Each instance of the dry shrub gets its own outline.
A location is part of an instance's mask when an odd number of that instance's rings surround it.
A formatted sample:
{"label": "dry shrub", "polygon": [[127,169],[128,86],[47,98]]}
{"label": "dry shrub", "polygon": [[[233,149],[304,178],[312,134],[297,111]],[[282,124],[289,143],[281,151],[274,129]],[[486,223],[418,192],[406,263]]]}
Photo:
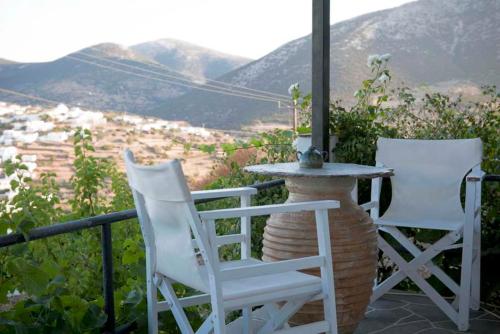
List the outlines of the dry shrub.
{"label": "dry shrub", "polygon": [[240,149],[235,151],[233,155],[232,155],[226,159],[219,161],[213,168],[212,172],[208,176],[199,179],[191,183],[194,190],[200,190],[205,188],[211,183],[221,177],[226,177],[230,174],[231,170],[231,164],[235,163],[240,166],[244,166],[253,160],[254,160],[257,154],[257,150],[253,148],[248,149]]}

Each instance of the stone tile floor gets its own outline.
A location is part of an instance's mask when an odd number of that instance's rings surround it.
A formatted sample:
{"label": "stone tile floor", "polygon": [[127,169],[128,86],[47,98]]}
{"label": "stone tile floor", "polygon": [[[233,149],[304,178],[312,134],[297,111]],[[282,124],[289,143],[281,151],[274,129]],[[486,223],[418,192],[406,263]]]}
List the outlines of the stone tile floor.
{"label": "stone tile floor", "polygon": [[[448,317],[424,295],[392,292],[386,295],[369,306],[365,318],[358,327],[355,334],[434,334],[464,333],[458,331],[454,323],[450,321]],[[478,311],[471,311],[470,330],[465,333],[477,334],[500,334],[500,316],[484,310]]]}

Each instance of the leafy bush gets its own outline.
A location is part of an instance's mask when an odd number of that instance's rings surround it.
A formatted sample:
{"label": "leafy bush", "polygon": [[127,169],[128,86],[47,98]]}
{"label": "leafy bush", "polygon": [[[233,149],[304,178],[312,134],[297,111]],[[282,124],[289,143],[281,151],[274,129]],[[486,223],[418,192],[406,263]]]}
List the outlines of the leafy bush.
{"label": "leafy bush", "polygon": [[[428,139],[438,139],[481,138],[484,145],[484,159],[481,168],[488,173],[499,174],[498,158],[500,154],[500,106],[499,95],[495,87],[483,87],[483,97],[478,101],[466,101],[460,96],[455,98],[439,93],[429,93],[418,99],[407,86],[389,90],[391,75],[388,67],[389,55],[372,55],[367,62],[372,71],[372,77],[364,81],[360,89],[355,92],[356,103],[350,107],[344,107],[341,101],[333,101],[330,105],[330,133],[338,136],[339,142],[335,149],[335,156],[338,162],[344,162],[373,165],[376,151],[377,137]],[[489,263],[493,263],[500,253],[500,227],[498,222],[499,202],[499,183],[487,183],[483,185],[482,200],[482,258],[484,264],[482,268],[483,300],[490,301],[498,307],[500,303],[500,277]],[[455,279],[459,280],[460,250],[447,252],[436,259],[450,272]],[[298,104],[302,109],[300,132],[310,132],[311,111],[310,106],[310,95],[302,96],[301,92],[294,91],[296,100],[302,98],[302,102]],[[434,241],[440,234],[435,231],[416,229],[407,229],[407,234],[425,243]],[[370,182],[360,180],[359,189],[359,202],[367,202],[370,197]],[[390,183],[384,180],[381,197],[382,211],[390,201]],[[381,260],[383,277],[393,269],[385,267]],[[415,288],[406,282],[400,288]]]}
{"label": "leafy bush", "polygon": [[[0,333],[80,333],[84,332],[97,333],[107,318],[102,311],[103,303],[101,274],[100,234],[97,229],[79,232],[0,249]],[[498,94],[494,88],[485,88],[484,99],[474,103],[451,98],[442,94],[429,94],[418,100],[407,87],[389,90],[390,74],[387,64],[388,55],[371,57],[369,64],[372,69],[372,75],[355,94],[356,103],[348,108],[340,101],[332,101],[330,108],[330,131],[338,136],[340,141],[335,151],[338,161],[373,165],[376,141],[379,136],[410,138],[466,138],[478,136],[483,139],[485,150],[483,169],[490,173],[498,173],[499,139],[499,109]],[[0,200],[0,236],[12,231],[26,234],[33,227],[49,225],[72,219],[131,208],[134,204],[126,179],[113,162],[95,157],[91,132],[79,129],[74,136],[75,159],[74,163],[75,173],[71,180],[74,196],[66,203],[62,204],[54,174],[45,174],[36,182],[27,177],[25,166],[18,162],[7,162],[3,166],[6,175],[14,176],[10,187],[18,193],[10,200]],[[144,247],[139,225],[136,220],[113,224],[113,242],[115,297],[116,311],[119,325],[137,320],[140,332],[145,332],[147,325],[145,293],[145,270]],[[235,187],[266,181],[270,178],[242,172],[243,165],[281,162],[295,160],[292,144],[295,134],[291,131],[277,130],[258,135],[251,139],[221,146],[223,153],[209,178],[196,186],[208,189]],[[483,275],[484,298],[500,306],[499,279],[494,276],[495,265],[488,265],[490,259],[499,258],[500,230],[498,224],[498,184],[484,184],[483,197],[483,256],[486,260]],[[297,86],[293,91],[294,102],[300,109],[301,132],[310,131],[310,95],[302,96]],[[252,199],[254,205],[284,202],[288,195],[284,186],[262,191]],[[252,225],[252,254],[257,258],[261,256],[262,240],[266,217],[257,217]],[[169,312],[159,318],[164,333],[179,333]],[[203,210],[239,205],[237,198],[198,205]],[[455,270],[459,254],[450,252],[438,260],[449,270]],[[217,225],[218,233],[236,232],[239,228],[237,220],[227,220]],[[189,308],[188,315],[195,327],[200,324],[207,308]],[[238,257],[238,245],[221,249],[221,256],[226,259]],[[369,183],[360,183],[360,201],[369,199]],[[406,231],[425,240],[436,237],[419,230]],[[213,156],[215,152],[214,145],[201,145],[196,148]],[[180,296],[192,294],[184,287],[179,285],[174,288]],[[385,204],[389,202],[388,188],[384,187],[383,198]],[[188,154],[192,147],[185,145],[185,150]],[[391,268],[384,268],[387,274]]]}

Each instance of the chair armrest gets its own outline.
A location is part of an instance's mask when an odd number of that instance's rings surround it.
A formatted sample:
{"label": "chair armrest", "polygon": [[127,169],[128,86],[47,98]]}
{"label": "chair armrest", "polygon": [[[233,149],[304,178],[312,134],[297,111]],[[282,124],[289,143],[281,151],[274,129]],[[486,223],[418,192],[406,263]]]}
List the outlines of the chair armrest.
{"label": "chair armrest", "polygon": [[285,260],[274,262],[264,262],[241,267],[223,269],[220,271],[222,280],[224,281],[264,275],[274,274],[307,269],[317,268],[323,266],[325,263],[325,256],[311,256],[307,257]]}
{"label": "chair armrest", "polygon": [[191,195],[194,200],[230,197],[235,197],[245,195],[253,195],[257,194],[257,189],[250,187],[239,187],[241,188],[218,189],[214,190],[192,191]]}
{"label": "chair armrest", "polygon": [[466,181],[469,182],[482,182],[486,174],[484,171],[480,170],[481,169],[475,170],[473,169],[466,177]]}
{"label": "chair armrest", "polygon": [[302,202],[294,203],[289,203],[273,205],[269,205],[227,209],[207,211],[200,211],[199,215],[202,220],[211,220],[229,218],[258,216],[267,215],[275,213],[284,213],[305,211],[309,211],[329,209],[339,208],[340,206],[339,201],[327,200],[321,201]]}
{"label": "chair armrest", "polygon": [[360,205],[360,207],[362,207],[364,211],[367,211],[376,208],[378,208],[379,204],[379,202],[377,201],[371,201]]}

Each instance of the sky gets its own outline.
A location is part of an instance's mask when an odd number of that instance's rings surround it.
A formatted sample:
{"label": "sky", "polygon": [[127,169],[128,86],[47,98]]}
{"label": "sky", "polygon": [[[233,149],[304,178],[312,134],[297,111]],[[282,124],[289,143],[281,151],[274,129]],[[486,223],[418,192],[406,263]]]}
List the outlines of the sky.
{"label": "sky", "polygon": [[[0,58],[24,62],[37,62],[53,60],[80,49],[103,42],[112,42],[127,46],[163,38],[175,38],[224,52],[256,59],[263,56],[289,41],[311,33],[312,0],[0,0]],[[370,12],[398,6],[413,0],[331,0],[331,14],[330,19],[332,24]]]}

